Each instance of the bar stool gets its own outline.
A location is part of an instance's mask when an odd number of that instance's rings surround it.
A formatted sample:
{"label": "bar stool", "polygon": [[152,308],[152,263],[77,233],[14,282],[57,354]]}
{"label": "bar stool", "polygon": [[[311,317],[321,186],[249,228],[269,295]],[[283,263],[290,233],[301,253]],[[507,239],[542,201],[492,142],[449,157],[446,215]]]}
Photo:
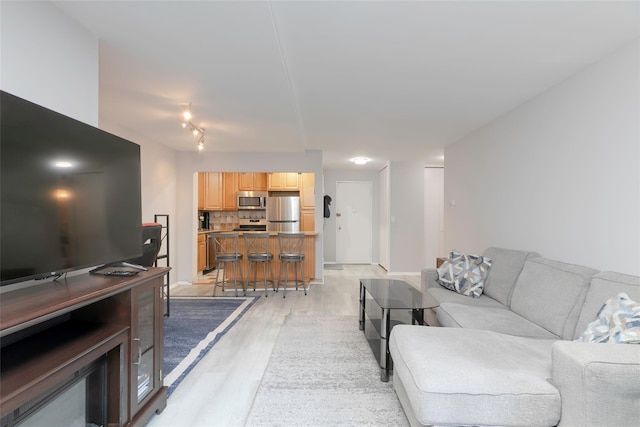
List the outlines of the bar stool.
{"label": "bar stool", "polygon": [[[268,282],[271,283],[274,291],[276,290],[271,262],[274,258],[273,254],[269,252],[269,233],[265,232],[252,232],[250,233],[244,232],[244,240],[245,250],[248,262],[248,269],[246,287],[253,282],[253,290],[256,290],[257,279],[258,263],[262,264],[264,277],[263,284],[264,282],[265,297],[268,297],[267,288]],[[251,277],[252,265],[254,266],[254,279],[250,280]],[[267,274],[267,264],[270,272],[271,279],[269,281]]]}
{"label": "bar stool", "polygon": [[[208,235],[212,241],[214,249],[214,258],[217,265],[217,270],[215,279],[213,296],[215,297],[216,287],[222,287],[223,293],[225,289],[225,284],[231,282],[227,278],[227,271],[230,263],[233,267],[233,279],[235,294],[236,298],[238,296],[237,287],[239,281],[242,288],[244,295],[246,295],[246,290],[242,275],[242,267],[240,263],[244,256],[238,252],[238,243],[239,233],[212,233]],[[218,282],[221,265],[223,269],[223,278],[222,282]],[[238,282],[238,276],[241,278]]]}
{"label": "bar stool", "polygon": [[[304,270],[303,263],[305,256],[302,251],[304,239],[304,233],[278,233],[277,237],[278,239],[279,257],[280,263],[276,293],[280,283],[283,283],[283,298],[286,298],[286,290],[288,281],[289,265],[293,263],[295,277],[294,282],[297,290],[300,282],[304,290],[304,294],[307,295],[307,290],[304,283]],[[284,282],[282,282],[282,270],[284,265],[286,265]],[[302,273],[300,279],[298,279],[298,265]]]}

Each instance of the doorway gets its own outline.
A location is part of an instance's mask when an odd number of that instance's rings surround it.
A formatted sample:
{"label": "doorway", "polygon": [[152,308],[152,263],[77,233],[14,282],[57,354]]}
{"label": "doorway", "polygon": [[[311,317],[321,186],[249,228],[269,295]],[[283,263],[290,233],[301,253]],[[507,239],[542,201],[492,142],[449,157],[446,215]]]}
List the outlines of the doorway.
{"label": "doorway", "polygon": [[372,257],[372,183],[368,181],[337,181],[336,186],[336,259],[338,263],[347,264],[371,264]]}

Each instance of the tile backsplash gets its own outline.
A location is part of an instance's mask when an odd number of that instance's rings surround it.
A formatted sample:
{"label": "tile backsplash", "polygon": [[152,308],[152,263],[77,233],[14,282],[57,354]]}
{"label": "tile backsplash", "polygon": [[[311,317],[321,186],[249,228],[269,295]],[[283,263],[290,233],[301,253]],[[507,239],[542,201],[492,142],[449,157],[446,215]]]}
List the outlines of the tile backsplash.
{"label": "tile backsplash", "polygon": [[240,211],[209,211],[210,219],[210,226],[209,230],[216,231],[231,231],[239,227],[239,219],[262,219],[266,218],[266,212],[263,210],[242,210]]}

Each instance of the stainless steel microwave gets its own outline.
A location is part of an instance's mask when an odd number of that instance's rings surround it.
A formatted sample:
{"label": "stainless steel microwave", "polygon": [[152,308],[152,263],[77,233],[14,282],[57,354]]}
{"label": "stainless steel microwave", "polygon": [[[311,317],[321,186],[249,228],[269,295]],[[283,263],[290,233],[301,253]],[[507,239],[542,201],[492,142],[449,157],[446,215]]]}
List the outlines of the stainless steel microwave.
{"label": "stainless steel microwave", "polygon": [[263,191],[241,191],[237,193],[237,210],[265,210],[266,206],[267,192]]}

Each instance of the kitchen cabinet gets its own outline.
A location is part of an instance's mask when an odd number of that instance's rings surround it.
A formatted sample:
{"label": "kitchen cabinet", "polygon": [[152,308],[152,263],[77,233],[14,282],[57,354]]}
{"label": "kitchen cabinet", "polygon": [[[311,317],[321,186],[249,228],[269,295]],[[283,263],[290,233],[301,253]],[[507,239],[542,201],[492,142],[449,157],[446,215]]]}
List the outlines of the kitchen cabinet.
{"label": "kitchen cabinet", "polygon": [[209,211],[236,210],[236,194],[238,190],[238,173],[205,172],[198,175],[198,199],[198,209]]}
{"label": "kitchen cabinet", "polygon": [[267,191],[268,185],[268,177],[267,179],[268,174],[264,172],[254,172],[253,175],[253,190],[256,191]]}
{"label": "kitchen cabinet", "polygon": [[197,271],[201,272],[206,269],[207,265],[207,247],[206,234],[198,234],[197,255]]}
{"label": "kitchen cabinet", "polygon": [[313,173],[301,173],[300,176],[300,204],[302,210],[315,208],[315,193],[314,189],[315,179],[314,180],[315,174]]}
{"label": "kitchen cabinet", "polygon": [[223,206],[223,174],[219,172],[205,172],[205,180],[204,210],[222,210]]}
{"label": "kitchen cabinet", "polygon": [[243,173],[238,173],[238,190],[241,191],[252,191],[253,189],[253,173],[247,172],[241,172]]}
{"label": "kitchen cabinet", "polygon": [[205,208],[205,182],[206,178],[205,173],[198,173],[198,210],[204,210]]}
{"label": "kitchen cabinet", "polygon": [[224,172],[223,175],[222,184],[223,188],[222,195],[222,210],[236,210],[237,200],[236,200],[238,188],[238,173],[232,172]]}
{"label": "kitchen cabinet", "polygon": [[267,173],[261,172],[245,172],[241,173],[238,173],[238,191],[267,191]]}
{"label": "kitchen cabinet", "polygon": [[315,232],[315,209],[305,209],[301,211],[301,232]]}
{"label": "kitchen cabinet", "polygon": [[283,191],[299,190],[299,174],[295,172],[291,173],[273,172],[268,175],[268,190]]}
{"label": "kitchen cabinet", "polygon": [[315,231],[315,173],[303,173],[299,175],[300,187],[300,196],[301,218],[301,231],[306,231],[311,232]]}

